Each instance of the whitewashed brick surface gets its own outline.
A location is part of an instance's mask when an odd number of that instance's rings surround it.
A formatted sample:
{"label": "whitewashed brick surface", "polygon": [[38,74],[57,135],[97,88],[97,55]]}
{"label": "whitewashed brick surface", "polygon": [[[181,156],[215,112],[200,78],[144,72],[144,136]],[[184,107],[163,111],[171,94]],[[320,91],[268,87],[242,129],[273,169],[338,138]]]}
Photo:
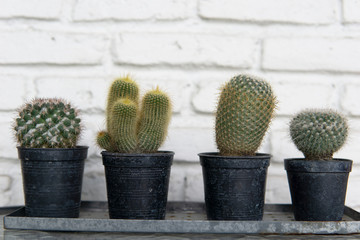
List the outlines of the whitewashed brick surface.
{"label": "whitewashed brick surface", "polygon": [[0,5],[0,18],[25,18],[46,19],[50,20],[52,19],[56,19],[60,17],[60,15],[62,4],[62,0],[25,0],[27,1],[21,0],[1,0]]}
{"label": "whitewashed brick surface", "polygon": [[179,34],[175,33],[171,34],[155,33],[125,33],[118,36],[115,46],[116,52],[115,57],[115,61],[120,64],[150,65],[153,64],[157,65],[161,64],[168,65],[192,65],[221,66],[247,68],[253,63],[254,56],[254,52],[256,48],[256,40],[239,36],[214,35],[194,34]]}
{"label": "whitewashed brick surface", "polygon": [[265,23],[277,22],[290,23],[315,24],[325,24],[334,23],[337,18],[337,7],[338,1],[334,0],[319,0],[315,1],[309,0],[200,0],[199,10],[200,16],[209,19],[219,19],[245,21]]}
{"label": "whitewashed brick surface", "polygon": [[41,31],[15,31],[11,32],[0,32],[0,64],[61,64],[65,65],[78,64],[100,64],[101,62],[104,51],[105,38],[102,36],[78,34],[49,32]]}
{"label": "whitewashed brick surface", "polygon": [[158,0],[151,1],[141,0],[2,0],[0,4],[0,80],[2,88],[0,99],[0,205],[10,205],[23,204],[21,171],[11,125],[17,108],[25,101],[37,97],[60,97],[68,99],[81,110],[84,128],[79,144],[89,146],[89,156],[86,162],[82,195],[84,200],[106,200],[105,178],[100,154],[102,150],[94,144],[96,133],[105,128],[105,109],[108,87],[114,79],[129,73],[139,83],[142,94],[158,85],[172,97],[173,115],[166,140],[161,149],[175,151],[175,156],[170,180],[169,201],[203,201],[203,184],[198,152],[216,151],[214,128],[214,114],[221,85],[238,73],[247,73],[262,77],[270,82],[279,101],[275,117],[259,151],[273,154],[268,173],[266,202],[277,203],[289,203],[290,197],[283,162],[284,158],[303,157],[290,140],[288,125],[291,117],[302,109],[311,108],[333,108],[349,118],[350,130],[348,142],[334,157],[353,159],[354,163],[348,190],[347,204],[360,210],[358,187],[360,180],[360,98],[360,0],[350,0]]}
{"label": "whitewashed brick surface", "polygon": [[311,71],[353,72],[360,72],[360,62],[355,60],[360,56],[360,39],[346,38],[273,38],[265,40],[264,46],[264,57],[263,68],[271,70],[288,70]]}
{"label": "whitewashed brick surface", "polygon": [[135,0],[137,1],[129,0],[122,1],[112,0],[99,1],[93,0],[81,0],[76,3],[74,15],[74,20],[79,21],[87,21],[108,20],[112,19],[129,21],[134,20],[147,20],[151,19],[170,20],[185,19],[188,15],[187,0],[154,0],[150,1],[146,0]]}
{"label": "whitewashed brick surface", "polygon": [[360,23],[360,1],[358,0],[343,0],[343,5],[344,3],[343,9],[344,21],[347,23]]}

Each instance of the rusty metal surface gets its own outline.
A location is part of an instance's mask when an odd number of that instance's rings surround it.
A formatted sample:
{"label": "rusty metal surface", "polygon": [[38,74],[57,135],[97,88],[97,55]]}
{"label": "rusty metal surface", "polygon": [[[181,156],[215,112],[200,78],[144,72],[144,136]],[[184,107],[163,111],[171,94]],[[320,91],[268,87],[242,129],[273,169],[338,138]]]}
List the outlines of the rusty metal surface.
{"label": "rusty metal surface", "polygon": [[131,220],[109,219],[107,211],[107,204],[104,202],[83,202],[79,219],[53,218],[36,218],[24,217],[24,207],[4,217],[4,228],[11,229],[42,230],[48,231],[93,232],[162,233],[198,233],[207,234],[216,233],[239,234],[349,234],[360,233],[360,213],[347,207],[342,221],[336,222],[295,222],[291,210],[291,205],[283,205],[271,204],[265,205],[265,211],[263,221],[207,221],[203,203],[179,202],[168,202],[166,220]]}

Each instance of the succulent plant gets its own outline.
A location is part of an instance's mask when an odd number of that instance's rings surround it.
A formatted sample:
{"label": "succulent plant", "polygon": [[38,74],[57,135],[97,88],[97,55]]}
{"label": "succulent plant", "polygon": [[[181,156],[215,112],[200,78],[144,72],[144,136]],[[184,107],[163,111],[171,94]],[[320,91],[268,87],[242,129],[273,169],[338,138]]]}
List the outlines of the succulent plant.
{"label": "succulent plant", "polygon": [[16,139],[21,147],[32,148],[72,148],[76,146],[81,130],[80,119],[78,116],[78,110],[71,106],[71,104],[61,99],[53,98],[41,99],[37,98],[28,103],[24,104],[18,111],[18,116],[15,120],[14,127]]}
{"label": "succulent plant", "polygon": [[169,97],[164,92],[157,88],[146,93],[143,98],[139,107],[138,85],[128,76],[128,77],[116,79],[112,84],[110,88],[108,99],[106,115],[107,131],[100,131],[97,136],[97,144],[102,148],[110,152],[133,153],[147,153],[156,152],[165,139],[169,122],[171,117],[171,102]]}
{"label": "succulent plant", "polygon": [[249,156],[254,155],[259,147],[273,117],[276,104],[276,98],[269,83],[259,78],[248,75],[239,75],[234,77],[228,82],[222,88],[216,113],[216,122],[215,126],[216,138],[216,143],[221,155],[226,155]]}
{"label": "succulent plant", "polygon": [[338,113],[332,110],[307,110],[299,113],[290,121],[290,135],[297,148],[302,152],[307,160],[332,160],[333,154],[341,148],[345,142],[348,135],[348,128],[347,119]]}

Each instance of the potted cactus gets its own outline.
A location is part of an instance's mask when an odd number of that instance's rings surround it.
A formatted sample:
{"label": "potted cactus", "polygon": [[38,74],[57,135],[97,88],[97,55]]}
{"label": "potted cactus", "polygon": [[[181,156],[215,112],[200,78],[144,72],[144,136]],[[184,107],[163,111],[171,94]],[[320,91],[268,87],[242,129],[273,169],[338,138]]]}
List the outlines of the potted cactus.
{"label": "potted cactus", "polygon": [[74,108],[64,100],[53,98],[48,99],[37,99],[25,104],[19,109],[18,114],[14,122],[14,129],[16,138],[19,145],[17,148],[21,163],[25,201],[25,210],[26,216],[33,217],[78,217],[79,213],[84,165],[84,160],[86,159],[88,146],[76,146],[81,130],[81,121],[78,115],[78,110]]}
{"label": "potted cactus", "polygon": [[347,186],[348,176],[352,166],[352,160],[333,158],[333,154],[341,148],[345,142],[348,134],[348,126],[346,118],[332,110],[306,110],[296,115],[290,122],[290,134],[293,141],[298,149],[303,152],[305,158],[287,159],[284,162],[287,173],[291,195],[295,219],[301,221],[341,221],[344,211],[344,205]]}
{"label": "potted cactus", "polygon": [[166,138],[168,125],[171,117],[171,102],[167,94],[157,88],[146,93],[139,105],[139,90],[137,84],[128,76],[123,78],[116,79],[112,84],[109,91],[106,112],[106,120],[107,130],[98,132],[96,143],[105,150],[102,154],[105,171],[110,218],[131,219],[164,219],[166,208],[170,173],[174,152],[166,151],[157,151]]}
{"label": "potted cactus", "polygon": [[263,216],[264,199],[265,193],[266,175],[270,160],[270,154],[256,153],[259,147],[273,117],[276,104],[276,99],[270,85],[265,81],[259,78],[248,75],[239,75],[234,77],[227,83],[222,88],[216,113],[216,121],[215,125],[216,143],[220,153],[211,152],[199,154],[203,172],[205,195],[206,210],[208,219],[215,220],[261,220]]}

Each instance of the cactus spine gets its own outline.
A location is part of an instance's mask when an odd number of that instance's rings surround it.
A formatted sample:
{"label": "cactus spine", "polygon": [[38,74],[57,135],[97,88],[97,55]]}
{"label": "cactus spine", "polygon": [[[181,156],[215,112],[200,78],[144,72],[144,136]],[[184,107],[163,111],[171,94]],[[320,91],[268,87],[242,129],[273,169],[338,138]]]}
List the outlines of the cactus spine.
{"label": "cactus spine", "polygon": [[293,141],[298,149],[303,152],[306,160],[332,160],[333,154],[341,148],[345,142],[348,134],[348,128],[347,119],[339,114],[332,110],[306,110],[296,115],[290,122],[290,134]]}
{"label": "cactus spine", "polygon": [[71,104],[63,100],[55,98],[48,98],[46,99],[35,99],[32,101],[23,105],[18,112],[18,116],[15,120],[14,129],[16,138],[21,147],[34,148],[73,148],[76,146],[81,130],[80,119],[78,116],[78,110],[72,107]]}
{"label": "cactus spine", "polygon": [[222,88],[216,113],[216,122],[215,126],[216,138],[216,142],[221,155],[226,155],[249,156],[254,155],[259,147],[273,117],[276,104],[276,99],[270,85],[264,80],[248,75],[239,75],[234,77],[227,83]]}
{"label": "cactus spine", "polygon": [[97,144],[101,147],[111,152],[132,153],[147,153],[156,152],[165,139],[169,122],[171,117],[171,105],[170,98],[158,88],[147,93],[143,97],[140,110],[139,104],[138,89],[137,84],[128,76],[128,77],[116,79],[111,85],[108,98],[107,109],[107,131],[102,131],[97,134]]}

